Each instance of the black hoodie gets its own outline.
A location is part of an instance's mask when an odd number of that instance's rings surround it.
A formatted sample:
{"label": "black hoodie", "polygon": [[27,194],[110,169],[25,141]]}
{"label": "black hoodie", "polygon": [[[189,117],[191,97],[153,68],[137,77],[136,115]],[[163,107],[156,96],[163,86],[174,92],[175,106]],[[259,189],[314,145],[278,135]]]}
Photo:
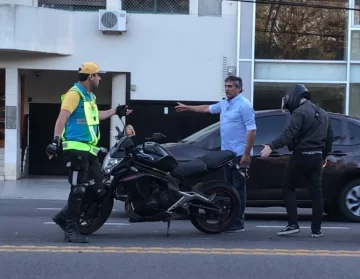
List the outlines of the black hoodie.
{"label": "black hoodie", "polygon": [[312,103],[309,99],[301,103],[302,98],[310,99],[310,94],[305,86],[298,84],[287,91],[284,97],[284,108],[289,110],[291,114],[291,120],[281,135],[269,144],[270,148],[273,150],[278,149],[284,146],[288,147],[289,151],[322,151],[324,159],[331,152],[333,139],[333,132],[328,113],[326,111]]}

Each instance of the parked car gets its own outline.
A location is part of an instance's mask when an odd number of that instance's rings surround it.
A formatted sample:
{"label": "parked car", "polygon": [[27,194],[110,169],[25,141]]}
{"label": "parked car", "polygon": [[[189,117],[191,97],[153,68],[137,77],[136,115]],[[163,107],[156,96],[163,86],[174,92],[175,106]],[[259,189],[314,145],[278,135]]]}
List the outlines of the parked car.
{"label": "parked car", "polygon": [[[348,221],[360,222],[360,119],[340,114],[330,113],[334,134],[333,150],[327,159],[328,161],[323,174],[323,194],[325,203],[324,210],[328,215],[340,215]],[[257,134],[254,149],[254,155],[249,172],[250,177],[248,181],[248,207],[256,207],[284,206],[282,191],[282,182],[284,178],[285,169],[291,154],[286,147],[276,150],[267,158],[261,158],[260,152],[263,148],[262,144],[270,142],[282,132],[286,124],[290,119],[290,114],[281,110],[270,110],[266,111],[256,111]],[[212,150],[220,150],[220,140],[219,121],[199,131],[176,143],[164,143],[168,150],[180,161],[186,161],[195,157],[199,157]],[[311,208],[312,206],[309,192],[306,185],[297,189],[298,208]],[[223,179],[223,174],[221,170],[210,177],[204,179]]]}

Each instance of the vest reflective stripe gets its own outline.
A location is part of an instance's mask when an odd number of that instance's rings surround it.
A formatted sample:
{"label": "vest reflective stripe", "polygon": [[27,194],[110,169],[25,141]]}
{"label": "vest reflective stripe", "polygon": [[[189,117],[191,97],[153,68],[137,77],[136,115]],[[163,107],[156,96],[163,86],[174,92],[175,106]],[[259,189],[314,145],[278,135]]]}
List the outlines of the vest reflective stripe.
{"label": "vest reflective stripe", "polygon": [[100,150],[100,148],[93,146],[89,144],[75,141],[65,141],[62,143],[63,149],[64,150],[72,150],[87,151],[96,156]]}
{"label": "vest reflective stripe", "polygon": [[[83,101],[86,120],[87,125],[91,136],[91,140],[87,143],[74,141],[66,141],[65,137],[66,127],[64,129],[61,136],[63,143],[63,150],[68,150],[72,149],[84,151],[88,151],[96,156],[100,149],[96,147],[97,144],[100,138],[100,130],[97,126],[97,135],[95,131],[94,126],[99,125],[99,114],[97,106],[95,101],[96,99],[95,95],[91,92],[91,99],[89,102],[79,88],[77,86],[73,86],[69,91],[74,91],[78,92],[81,97]],[[65,93],[61,97],[61,103],[63,102]]]}

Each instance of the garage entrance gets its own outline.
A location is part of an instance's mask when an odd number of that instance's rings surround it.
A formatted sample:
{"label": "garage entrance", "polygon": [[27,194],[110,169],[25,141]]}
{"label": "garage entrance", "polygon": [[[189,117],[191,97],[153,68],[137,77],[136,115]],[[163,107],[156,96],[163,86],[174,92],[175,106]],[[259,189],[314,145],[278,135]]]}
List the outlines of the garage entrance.
{"label": "garage entrance", "polygon": [[[48,160],[45,150],[47,146],[53,138],[54,127],[60,110],[60,96],[66,92],[77,80],[77,71],[71,71],[33,70],[23,70],[22,75],[24,76],[25,92],[24,103],[25,113],[28,117],[28,127],[23,127],[28,133],[28,148],[25,165],[27,165],[28,175],[52,175],[61,176],[67,174],[66,168],[61,155],[54,159]],[[112,94],[112,74],[103,74],[100,86],[93,90],[97,98],[97,102],[99,110],[105,110],[110,109]],[[109,148],[110,140],[110,119],[101,121],[100,129],[101,135],[99,144],[104,147]]]}
{"label": "garage entrance", "polygon": [[[63,159],[61,155],[56,159],[48,160],[45,150],[47,145],[50,143],[53,138],[54,129],[55,123],[59,113],[60,106],[59,104],[29,103],[29,147],[28,151],[29,157],[29,175],[66,175],[67,173]],[[101,122],[100,128],[101,136],[99,146],[109,148],[110,138],[110,119]],[[100,111],[110,109],[110,105],[98,105]]]}

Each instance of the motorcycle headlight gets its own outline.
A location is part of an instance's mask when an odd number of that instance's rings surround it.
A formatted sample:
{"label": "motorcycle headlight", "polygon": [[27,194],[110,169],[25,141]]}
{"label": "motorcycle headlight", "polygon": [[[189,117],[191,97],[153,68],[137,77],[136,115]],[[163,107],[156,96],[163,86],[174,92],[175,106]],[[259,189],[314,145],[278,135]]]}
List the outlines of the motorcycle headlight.
{"label": "motorcycle headlight", "polygon": [[104,159],[103,163],[102,168],[105,173],[110,174],[113,168],[119,164],[123,159],[124,158],[111,158],[108,153]]}

